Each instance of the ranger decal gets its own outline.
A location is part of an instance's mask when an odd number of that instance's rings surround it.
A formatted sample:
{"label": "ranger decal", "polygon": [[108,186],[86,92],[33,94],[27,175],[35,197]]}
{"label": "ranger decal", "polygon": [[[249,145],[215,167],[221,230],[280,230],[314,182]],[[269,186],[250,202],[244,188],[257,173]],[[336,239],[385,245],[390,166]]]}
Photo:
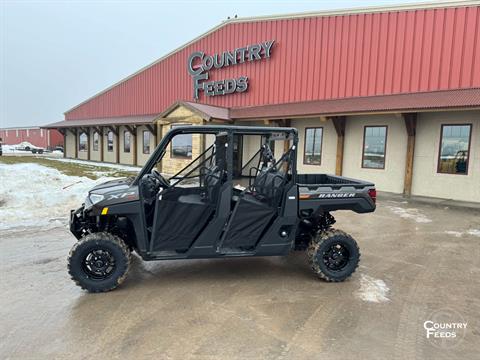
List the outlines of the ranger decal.
{"label": "ranger decal", "polygon": [[351,198],[355,197],[355,193],[322,193],[318,195],[318,198]]}

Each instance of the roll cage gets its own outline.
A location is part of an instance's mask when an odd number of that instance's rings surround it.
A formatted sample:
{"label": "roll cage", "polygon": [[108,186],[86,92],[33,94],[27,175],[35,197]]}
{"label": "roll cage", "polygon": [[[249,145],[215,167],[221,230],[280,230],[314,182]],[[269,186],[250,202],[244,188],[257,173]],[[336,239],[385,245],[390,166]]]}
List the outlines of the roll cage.
{"label": "roll cage", "polygon": [[[293,128],[275,127],[261,127],[239,126],[229,126],[213,125],[203,126],[199,125],[195,126],[189,125],[173,127],[162,139],[155,149],[152,155],[134,180],[133,185],[138,185],[143,176],[150,173],[159,160],[163,157],[171,140],[176,136],[182,134],[216,134],[225,132],[228,137],[228,143],[232,144],[234,135],[258,135],[263,137],[266,142],[273,140],[281,140],[283,136],[287,140],[291,141],[291,148],[296,149],[298,142],[298,134],[297,130]],[[231,181],[233,173],[233,150],[231,145],[226,153],[226,169],[228,178],[227,181]],[[296,151],[291,151],[290,171],[292,175],[293,182],[295,182],[296,170]]]}

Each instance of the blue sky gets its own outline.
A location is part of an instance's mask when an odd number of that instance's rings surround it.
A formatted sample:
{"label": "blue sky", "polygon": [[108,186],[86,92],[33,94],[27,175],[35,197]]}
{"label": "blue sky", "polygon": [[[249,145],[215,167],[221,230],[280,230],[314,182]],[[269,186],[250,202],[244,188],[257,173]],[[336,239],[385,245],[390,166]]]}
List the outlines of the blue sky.
{"label": "blue sky", "polygon": [[240,17],[345,8],[418,2],[401,0],[351,1],[249,1],[81,1],[10,1],[0,0],[1,48],[0,101],[0,127],[40,125],[63,120],[63,112],[220,23],[228,17],[236,14]]}

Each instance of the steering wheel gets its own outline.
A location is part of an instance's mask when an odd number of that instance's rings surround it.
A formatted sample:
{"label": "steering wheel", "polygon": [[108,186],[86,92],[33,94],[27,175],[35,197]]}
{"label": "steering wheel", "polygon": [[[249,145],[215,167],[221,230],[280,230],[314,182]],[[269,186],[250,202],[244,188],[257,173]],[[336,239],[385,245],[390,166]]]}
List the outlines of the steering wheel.
{"label": "steering wheel", "polygon": [[170,186],[169,182],[164,178],[156,168],[153,168],[151,171],[152,176],[160,183],[161,187],[165,188],[169,188]]}

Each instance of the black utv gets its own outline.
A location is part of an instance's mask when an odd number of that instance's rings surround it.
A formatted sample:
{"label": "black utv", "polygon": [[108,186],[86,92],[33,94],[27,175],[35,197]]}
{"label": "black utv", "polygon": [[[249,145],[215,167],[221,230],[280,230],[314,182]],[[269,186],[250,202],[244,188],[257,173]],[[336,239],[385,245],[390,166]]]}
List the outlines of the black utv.
{"label": "black utv", "polygon": [[[129,269],[131,252],[135,251],[143,260],[187,259],[286,255],[293,250],[305,250],[311,267],[317,276],[327,281],[343,281],[353,273],[358,265],[360,255],[358,245],[351,236],[331,226],[336,222],[330,212],[337,210],[352,210],[358,213],[366,213],[375,211],[376,192],[373,184],[338,176],[319,174],[296,174],[298,134],[295,128],[231,126],[176,126],[165,135],[137,177],[111,181],[94,187],[80,208],[71,212],[70,229],[78,241],[71,250],[68,260],[68,270],[72,278],[80,287],[91,292],[110,291],[123,282]],[[183,164],[183,169],[168,178],[161,169],[173,169]],[[175,148],[191,147],[191,151],[180,153]]]}

